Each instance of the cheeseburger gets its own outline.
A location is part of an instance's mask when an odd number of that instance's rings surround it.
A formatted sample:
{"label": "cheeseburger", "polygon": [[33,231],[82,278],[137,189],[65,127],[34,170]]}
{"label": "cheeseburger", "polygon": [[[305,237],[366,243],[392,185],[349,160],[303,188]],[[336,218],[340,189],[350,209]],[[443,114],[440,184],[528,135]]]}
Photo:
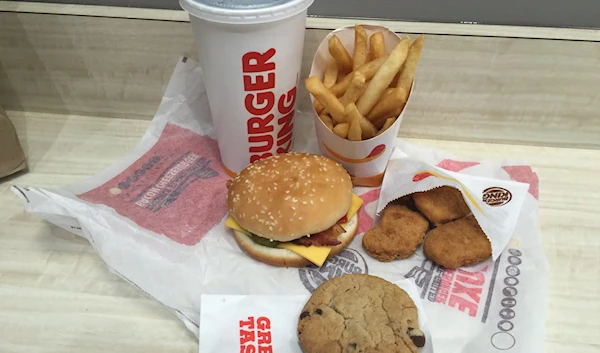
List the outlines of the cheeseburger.
{"label": "cheeseburger", "polygon": [[275,266],[302,267],[312,263],[321,266],[327,258],[333,257],[342,250],[353,240],[358,227],[357,212],[363,201],[353,193],[351,178],[341,165],[330,159],[323,156],[303,153],[287,153],[258,160],[239,173],[235,178],[228,182],[228,207],[231,215],[226,222],[227,226],[233,229],[235,238],[240,247],[255,259]]}

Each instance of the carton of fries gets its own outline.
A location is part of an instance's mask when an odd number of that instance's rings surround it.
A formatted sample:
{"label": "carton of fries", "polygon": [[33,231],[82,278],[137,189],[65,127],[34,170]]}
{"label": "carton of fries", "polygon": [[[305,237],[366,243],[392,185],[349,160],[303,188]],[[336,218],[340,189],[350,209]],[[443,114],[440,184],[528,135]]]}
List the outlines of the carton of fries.
{"label": "carton of fries", "polygon": [[329,34],[320,44],[314,57],[309,77],[305,82],[305,86],[311,95],[314,119],[319,147],[321,153],[341,163],[350,174],[356,186],[380,186],[388,161],[393,151],[395,140],[412,92],[414,74],[423,43],[423,37],[410,38],[407,36],[403,38],[385,27],[368,25],[358,25],[338,29]]}

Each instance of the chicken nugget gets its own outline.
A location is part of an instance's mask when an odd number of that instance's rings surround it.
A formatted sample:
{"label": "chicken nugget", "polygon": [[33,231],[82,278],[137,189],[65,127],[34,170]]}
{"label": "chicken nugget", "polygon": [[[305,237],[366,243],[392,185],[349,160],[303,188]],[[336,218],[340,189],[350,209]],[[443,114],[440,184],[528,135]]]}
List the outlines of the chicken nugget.
{"label": "chicken nugget", "polygon": [[462,266],[469,266],[483,261],[491,257],[492,251],[490,242],[478,224],[474,216],[471,216],[447,223],[436,228],[429,232],[424,242],[424,251],[427,257],[436,263],[448,269],[455,269]]}
{"label": "chicken nugget", "polygon": [[413,196],[413,200],[417,209],[436,226],[438,226],[464,217],[471,213],[469,208],[459,190],[450,186],[444,186],[424,192],[416,193]]}
{"label": "chicken nugget", "polygon": [[393,204],[385,208],[381,224],[367,231],[363,237],[362,242],[363,247],[368,254],[379,261],[388,262],[397,258],[402,259],[409,257],[414,253],[416,249],[423,241],[425,233],[428,229],[430,223],[420,213],[412,211],[405,206]]}

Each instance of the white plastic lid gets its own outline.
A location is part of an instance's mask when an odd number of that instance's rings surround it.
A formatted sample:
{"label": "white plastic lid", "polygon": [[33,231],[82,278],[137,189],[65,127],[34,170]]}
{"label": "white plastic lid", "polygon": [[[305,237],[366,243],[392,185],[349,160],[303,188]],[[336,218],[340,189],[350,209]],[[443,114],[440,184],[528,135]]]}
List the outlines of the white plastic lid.
{"label": "white plastic lid", "polygon": [[180,0],[179,2],[181,7],[192,15],[199,18],[214,22],[236,24],[247,24],[271,22],[291,17],[304,11],[312,4],[314,0]]}

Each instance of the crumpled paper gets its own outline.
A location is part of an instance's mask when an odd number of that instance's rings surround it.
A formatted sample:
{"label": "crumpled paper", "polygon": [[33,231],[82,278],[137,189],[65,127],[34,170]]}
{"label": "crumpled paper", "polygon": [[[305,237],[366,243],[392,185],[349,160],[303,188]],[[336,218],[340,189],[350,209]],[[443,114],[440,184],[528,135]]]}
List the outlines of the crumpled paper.
{"label": "crumpled paper", "polygon": [[[504,350],[511,352],[542,352],[548,281],[548,267],[542,248],[538,227],[537,177],[530,167],[521,163],[460,161],[440,151],[399,141],[396,147],[409,156],[443,168],[448,159],[462,166],[457,172],[506,180],[527,181],[530,186],[517,219],[514,233],[499,257],[468,269],[446,270],[426,259],[420,249],[409,259],[384,264],[371,258],[361,248],[362,235],[373,223],[381,190],[377,188],[354,188],[365,203],[358,213],[359,225],[358,235],[348,247],[321,267],[287,268],[274,267],[255,261],[242,252],[224,224],[228,212],[221,198],[226,184],[219,182],[224,174],[216,147],[201,70],[194,61],[182,59],[178,63],[156,114],[148,130],[134,149],[103,171],[76,184],[55,190],[14,186],[13,191],[23,200],[26,210],[87,239],[111,270],[169,308],[198,336],[199,332],[201,295],[306,295],[326,280],[345,273],[370,273],[394,282],[407,278],[414,278],[424,304],[435,349],[445,352],[464,352]],[[312,119],[299,112],[294,122],[295,150],[315,153],[317,149]],[[210,217],[209,228],[196,220]]]}

